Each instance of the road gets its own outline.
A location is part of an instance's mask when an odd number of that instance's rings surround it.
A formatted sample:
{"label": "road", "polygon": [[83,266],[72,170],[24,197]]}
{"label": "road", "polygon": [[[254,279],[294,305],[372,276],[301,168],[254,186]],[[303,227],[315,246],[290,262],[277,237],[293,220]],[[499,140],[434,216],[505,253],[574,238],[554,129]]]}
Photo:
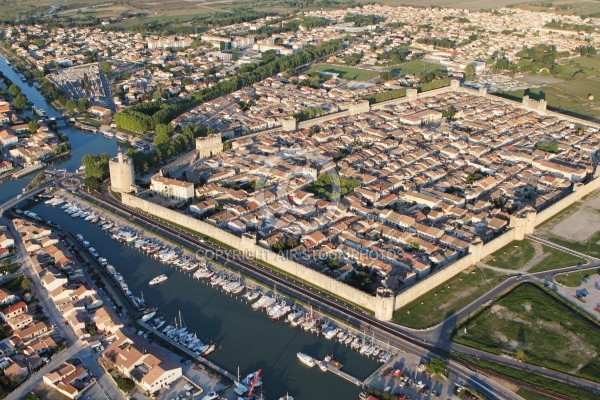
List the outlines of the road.
{"label": "road", "polygon": [[[111,88],[107,78],[102,70],[99,70],[99,75],[103,88],[105,96],[105,104],[114,114],[116,111],[116,106],[113,99]],[[102,62],[102,58],[100,56],[98,59],[98,66],[100,69],[100,63]]]}
{"label": "road", "polygon": [[[343,306],[330,299],[311,291],[302,284],[259,267],[243,260],[236,259],[229,254],[216,255],[215,260],[234,269],[241,271],[269,287],[277,286],[278,290],[284,291],[295,298],[308,302],[331,314],[356,325],[362,330],[372,334],[383,343],[388,343],[401,350],[424,357],[439,356],[435,352],[435,343],[426,343],[417,339],[405,337],[402,333],[377,320],[372,317],[353,310],[347,306]],[[79,192],[79,196],[89,202],[106,209],[150,230],[170,239],[185,244],[193,250],[216,253],[221,250],[186,233],[175,229],[153,220],[133,210],[127,208],[112,199],[88,195],[84,192]],[[475,373],[458,363],[450,363],[449,372],[460,377],[464,382],[493,398],[506,399],[512,399],[516,396],[510,391],[497,383]]]}
{"label": "road", "polygon": [[14,206],[20,202],[25,200],[43,191],[54,182],[48,182],[38,187],[33,189],[32,189],[23,194],[8,201],[1,205],[0,206],[0,215],[6,210]]}
{"label": "road", "polygon": [[15,245],[17,252],[16,260],[22,262],[23,266],[20,272],[30,277],[33,283],[32,290],[49,319],[53,324],[58,335],[67,340],[68,348],[54,356],[51,361],[38,372],[32,375],[8,396],[6,400],[17,399],[30,392],[41,383],[43,375],[55,368],[61,363],[74,356],[79,357],[92,374],[98,378],[97,384],[109,399],[125,399],[123,395],[110,378],[104,373],[94,357],[90,357],[91,350],[87,343],[80,340],[69,325],[64,325],[62,315],[50,297],[47,291],[42,285],[38,276],[33,269],[33,265],[21,239],[10,219],[0,216],[0,221],[6,225],[15,239]]}

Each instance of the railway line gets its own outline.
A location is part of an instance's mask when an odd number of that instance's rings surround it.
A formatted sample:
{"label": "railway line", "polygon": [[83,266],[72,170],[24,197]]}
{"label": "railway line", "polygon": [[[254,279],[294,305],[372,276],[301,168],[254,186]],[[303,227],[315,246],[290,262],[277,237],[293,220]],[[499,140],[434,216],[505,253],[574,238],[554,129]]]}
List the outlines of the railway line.
{"label": "railway line", "polygon": [[[294,297],[312,304],[321,306],[327,312],[367,330],[373,330],[368,334],[373,334],[376,339],[384,343],[388,343],[398,349],[427,358],[436,357],[448,361],[448,372],[454,375],[470,386],[492,399],[514,399],[516,394],[493,381],[487,379],[475,371],[484,369],[463,361],[454,359],[447,348],[439,347],[435,342],[428,342],[412,337],[369,315],[355,310],[347,305],[343,305],[325,295],[318,294],[299,283],[266,268],[258,266],[239,257],[234,256],[231,252],[200,239],[191,234],[150,217],[141,212],[126,206],[111,197],[95,193],[78,192],[78,195],[93,203],[104,207],[109,206],[130,219],[135,218],[153,228],[165,233],[173,240],[182,241],[206,255],[214,256],[215,260],[232,268],[243,271],[253,278],[271,286],[276,284],[279,289]],[[507,381],[512,379],[485,369],[486,374],[501,377]],[[557,397],[562,396],[551,391],[547,392]],[[537,386],[529,385],[533,389],[540,391]],[[476,357],[487,358],[482,353]],[[585,389],[593,389],[593,386]],[[475,354],[465,354],[471,356]]]}

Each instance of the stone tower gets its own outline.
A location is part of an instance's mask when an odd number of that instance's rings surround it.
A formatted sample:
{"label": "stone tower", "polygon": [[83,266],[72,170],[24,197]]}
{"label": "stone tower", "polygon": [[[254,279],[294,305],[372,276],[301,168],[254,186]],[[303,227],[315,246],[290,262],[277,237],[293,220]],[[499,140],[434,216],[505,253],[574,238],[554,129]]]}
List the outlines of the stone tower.
{"label": "stone tower", "polygon": [[215,134],[205,137],[200,137],[196,138],[196,149],[198,153],[199,158],[204,158],[213,156],[219,154],[223,152],[223,145],[220,134]]}
{"label": "stone tower", "polygon": [[123,193],[128,193],[134,191],[133,187],[135,183],[135,177],[133,161],[131,158],[123,154],[119,148],[117,156],[110,159],[109,162],[109,166],[111,189],[116,192]]}

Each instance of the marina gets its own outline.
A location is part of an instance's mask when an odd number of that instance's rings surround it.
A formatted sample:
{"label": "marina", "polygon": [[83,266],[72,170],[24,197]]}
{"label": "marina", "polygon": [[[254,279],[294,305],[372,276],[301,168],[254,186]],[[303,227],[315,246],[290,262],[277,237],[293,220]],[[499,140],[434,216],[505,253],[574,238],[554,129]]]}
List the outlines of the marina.
{"label": "marina", "polygon": [[[105,153],[112,155],[116,154],[119,144],[116,139],[107,139],[100,135],[91,135],[70,125],[62,126],[58,128],[59,133],[67,135],[71,146],[71,154],[52,161],[50,164],[57,168],[61,168],[73,171],[81,165],[81,160],[84,155],[88,153],[96,154]],[[55,118],[57,119],[62,117],[61,113],[50,105],[38,91],[35,86],[30,86],[26,83],[22,82],[19,76],[15,71],[7,62],[5,58],[0,57],[0,71],[16,85],[20,88],[22,92],[37,110],[43,111],[50,119]],[[16,197],[31,181],[37,175],[33,173],[24,174],[22,173],[11,179],[2,182],[2,193],[0,193],[0,204]]]}
{"label": "marina", "polygon": [[[63,210],[74,218],[80,217],[93,224],[97,224],[115,240],[130,245],[168,265],[179,268],[182,272],[189,272],[199,268],[191,275],[198,280],[232,295],[239,295],[247,288],[241,276],[208,261],[162,241],[157,238],[149,237],[129,226],[121,226],[119,220],[101,216],[76,200],[71,200],[62,205]],[[263,310],[271,321],[285,320],[293,327],[297,327],[330,340],[335,340],[365,356],[375,358],[385,364],[393,354],[367,335],[360,332],[352,331],[347,327],[341,326],[326,316],[298,304],[277,294],[276,287],[272,292],[267,288],[261,288],[257,286],[244,298],[252,298],[251,309],[256,310]],[[122,275],[104,260],[79,233],[76,238],[106,268],[126,295],[138,310],[146,305],[139,305],[140,299],[132,295]],[[150,287],[160,284],[168,280],[167,274],[160,274],[147,282]],[[45,202],[45,204],[56,206],[65,202],[62,198],[56,197]]]}
{"label": "marina", "polygon": [[[110,259],[126,281],[131,292],[138,294],[143,292],[148,307],[155,307],[159,309],[155,318],[171,319],[182,310],[190,332],[197,332],[219,343],[217,351],[210,355],[210,361],[227,371],[235,371],[239,365],[242,370],[251,371],[263,369],[266,395],[270,398],[278,398],[288,392],[296,398],[308,398],[322,392],[324,384],[330,396],[344,398],[355,398],[360,391],[356,385],[331,374],[325,374],[317,368],[309,370],[293,359],[299,350],[305,353],[325,356],[333,352],[344,365],[344,371],[359,380],[367,378],[378,366],[377,359],[362,356],[351,348],[350,344],[326,338],[317,328],[312,333],[310,326],[315,327],[317,322],[306,322],[306,315],[322,318],[317,310],[304,309],[292,310],[285,316],[278,317],[288,323],[273,323],[266,308],[251,306],[259,301],[273,305],[276,289],[258,287],[254,282],[246,282],[238,275],[211,263],[199,261],[195,272],[175,265],[175,260],[168,266],[158,258],[158,254],[168,255],[150,247],[160,241],[163,246],[171,246],[148,232],[141,238],[118,244],[110,229],[102,228],[111,223],[129,232],[137,232],[135,226],[124,226],[123,222],[110,215],[98,215],[98,221],[95,225],[85,218],[68,216],[60,206],[53,207],[42,202],[33,208],[34,212],[46,219],[58,221],[66,231],[75,232],[85,238],[93,238],[93,247],[100,257],[104,254],[110,254]],[[213,276],[229,275],[230,282],[241,281],[246,286],[243,291],[236,294],[226,291],[223,286],[211,285]],[[147,282],[163,273],[170,278],[162,284],[150,287]],[[185,261],[189,255],[180,249],[173,249]],[[282,308],[281,299],[278,303],[281,309],[294,304],[286,298],[286,303]],[[146,250],[142,250],[143,245],[135,246],[140,241],[148,246]],[[106,222],[100,225],[100,217],[104,217]],[[239,329],[249,325],[253,329]],[[231,289],[237,285],[232,282]]]}

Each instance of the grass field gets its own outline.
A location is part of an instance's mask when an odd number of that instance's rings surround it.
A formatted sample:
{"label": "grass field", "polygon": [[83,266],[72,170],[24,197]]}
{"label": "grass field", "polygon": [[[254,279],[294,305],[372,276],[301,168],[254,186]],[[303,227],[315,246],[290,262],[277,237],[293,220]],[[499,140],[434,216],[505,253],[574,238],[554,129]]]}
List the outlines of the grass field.
{"label": "grass field", "polygon": [[[492,254],[485,260],[485,264],[495,267],[512,270],[518,270],[535,257],[535,249],[533,243],[527,239],[520,241],[514,241]],[[562,268],[572,266],[584,261],[567,253],[542,245],[543,252],[546,256],[526,271],[525,272],[533,273]]]}
{"label": "grass field", "polygon": [[327,65],[318,65],[306,71],[307,73],[318,72],[325,72],[338,74],[340,78],[350,80],[362,81],[373,77],[379,75],[379,72],[354,68],[350,67],[346,67]]}
{"label": "grass field", "polygon": [[573,266],[579,263],[583,263],[586,261],[579,258],[566,253],[559,250],[542,245],[542,247],[544,250],[544,254],[547,254],[545,258],[528,270],[529,273],[541,272],[551,270]]}
{"label": "grass field", "polygon": [[[565,79],[570,78],[575,71],[584,70],[586,77],[566,81],[541,87],[533,88],[528,90],[529,95],[536,98],[541,97],[545,98],[548,103],[548,106],[560,112],[579,117],[592,120],[596,120],[600,119],[600,58],[578,57],[570,60],[563,67],[563,73],[557,77]],[[507,93],[508,96],[520,99],[525,95],[525,90],[519,90]],[[594,96],[593,100],[587,99],[590,94]]]}
{"label": "grass field", "polygon": [[388,68],[393,76],[411,74],[415,75],[436,71],[446,71],[446,67],[440,64],[433,63],[425,61],[411,61],[404,63]]}
{"label": "grass field", "polygon": [[526,283],[518,286],[497,301],[457,328],[453,341],[495,354],[507,354],[522,358],[529,363],[600,382],[600,325],[571,308],[571,306],[535,285]]}
{"label": "grass field", "polygon": [[490,270],[473,267],[461,273],[454,277],[403,307],[395,311],[393,321],[400,325],[418,329],[426,328],[440,323],[484,294],[495,286],[507,279],[509,275],[502,275]]}
{"label": "grass field", "polygon": [[554,400],[554,398],[534,391],[526,388],[520,388],[516,393],[520,396],[526,400]]}
{"label": "grass field", "polygon": [[[546,99],[550,108],[556,111],[577,117],[594,121],[600,120],[600,79],[594,77],[564,82],[559,84],[536,88],[529,89],[528,94],[532,97],[542,97]],[[520,100],[525,94],[525,90],[518,90],[507,93],[510,97]],[[594,95],[594,100],[588,100],[588,94]]]}
{"label": "grass field", "polygon": [[555,278],[558,283],[564,286],[571,287],[577,287],[581,285],[583,279],[587,276],[591,277],[596,273],[592,270],[588,270],[586,271],[578,271],[562,274],[557,275]]}
{"label": "grass field", "polygon": [[505,269],[516,270],[523,266],[533,258],[535,253],[535,249],[529,240],[524,240],[520,241],[514,241],[495,252],[491,254],[485,262],[486,264],[491,266]]}

